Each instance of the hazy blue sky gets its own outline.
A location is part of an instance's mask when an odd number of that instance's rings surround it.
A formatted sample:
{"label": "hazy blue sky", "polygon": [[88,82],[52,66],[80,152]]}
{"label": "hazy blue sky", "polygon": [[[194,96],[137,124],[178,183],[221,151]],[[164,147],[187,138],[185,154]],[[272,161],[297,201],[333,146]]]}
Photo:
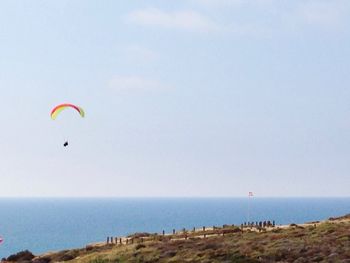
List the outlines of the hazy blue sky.
{"label": "hazy blue sky", "polygon": [[[246,196],[250,190],[257,196],[350,196],[350,1],[307,0],[303,1],[277,0],[227,0],[89,1],[85,0],[33,1],[1,0],[0,5],[0,136],[0,196]],[[51,108],[61,102],[73,102],[86,110],[86,119],[81,119],[74,111],[65,111],[53,122],[49,115]],[[67,149],[62,146],[65,138],[71,143]]]}

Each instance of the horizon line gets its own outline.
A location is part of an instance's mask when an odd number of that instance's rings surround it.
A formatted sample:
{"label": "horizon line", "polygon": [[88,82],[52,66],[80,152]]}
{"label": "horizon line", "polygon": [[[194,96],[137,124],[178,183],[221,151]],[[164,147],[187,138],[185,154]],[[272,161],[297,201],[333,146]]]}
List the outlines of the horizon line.
{"label": "horizon line", "polygon": [[219,199],[242,198],[250,198],[254,199],[267,198],[350,198],[350,194],[349,196],[254,196],[250,197],[247,195],[245,196],[0,196],[0,199],[57,199],[112,199],[138,199],[142,198],[147,199],[188,199],[192,198],[203,199]]}

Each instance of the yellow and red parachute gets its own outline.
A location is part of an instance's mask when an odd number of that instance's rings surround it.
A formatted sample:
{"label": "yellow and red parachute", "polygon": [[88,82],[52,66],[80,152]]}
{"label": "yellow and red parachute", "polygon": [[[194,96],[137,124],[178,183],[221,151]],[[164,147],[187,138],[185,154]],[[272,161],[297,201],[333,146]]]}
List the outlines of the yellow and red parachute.
{"label": "yellow and red parachute", "polygon": [[[54,107],[51,112],[51,119],[54,120],[57,118],[57,117],[63,110],[71,108],[79,113],[81,117],[85,117],[85,113],[83,109],[80,107],[73,104],[67,103],[63,103],[65,104],[60,104]],[[66,136],[64,136],[65,140],[65,141],[63,145],[65,147],[69,146],[68,145],[68,141]]]}
{"label": "yellow and red parachute", "polygon": [[51,113],[51,117],[54,121],[58,115],[64,110],[68,108],[71,108],[75,110],[79,113],[82,118],[83,116],[84,118],[85,114],[84,110],[80,107],[69,103],[66,103],[58,105],[52,109]]}

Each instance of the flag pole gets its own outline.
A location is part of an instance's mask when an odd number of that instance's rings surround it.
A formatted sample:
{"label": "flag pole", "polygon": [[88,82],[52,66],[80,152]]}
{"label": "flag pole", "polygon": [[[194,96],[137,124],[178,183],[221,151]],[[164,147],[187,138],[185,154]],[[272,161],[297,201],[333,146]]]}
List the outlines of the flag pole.
{"label": "flag pole", "polygon": [[250,220],[250,206],[251,200],[250,202],[252,195],[253,197],[253,192],[248,192],[248,211],[247,220],[249,224]]}
{"label": "flag pole", "polygon": [[248,211],[247,220],[247,224],[249,224],[250,218],[250,196],[248,193]]}

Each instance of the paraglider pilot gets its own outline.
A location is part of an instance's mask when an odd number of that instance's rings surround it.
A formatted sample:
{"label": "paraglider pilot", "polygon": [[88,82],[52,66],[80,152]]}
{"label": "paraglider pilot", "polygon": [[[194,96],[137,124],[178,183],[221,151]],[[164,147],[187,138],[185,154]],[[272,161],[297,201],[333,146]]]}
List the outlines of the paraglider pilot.
{"label": "paraglider pilot", "polygon": [[63,146],[65,147],[68,146],[68,141],[64,142]]}

